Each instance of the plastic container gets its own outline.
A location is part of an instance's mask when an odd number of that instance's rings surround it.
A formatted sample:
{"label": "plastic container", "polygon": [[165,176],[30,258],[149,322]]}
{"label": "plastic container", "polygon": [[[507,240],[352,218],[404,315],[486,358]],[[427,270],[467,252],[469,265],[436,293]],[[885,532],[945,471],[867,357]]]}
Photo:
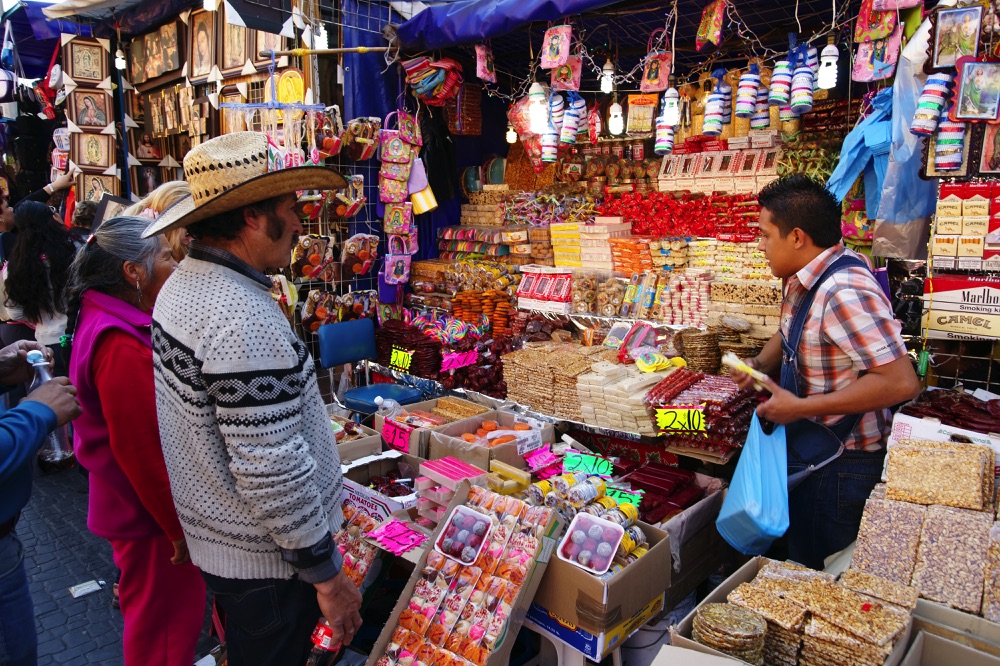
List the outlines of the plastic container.
{"label": "plastic container", "polygon": [[484,545],[488,541],[492,524],[488,517],[470,508],[461,505],[456,507],[448,518],[446,527],[441,530],[435,543],[435,550],[448,558],[467,566],[475,563]]}
{"label": "plastic container", "polygon": [[610,567],[625,533],[620,525],[586,513],[578,513],[573,519],[557,550],[557,555],[561,559],[595,575],[601,575],[607,572]]}

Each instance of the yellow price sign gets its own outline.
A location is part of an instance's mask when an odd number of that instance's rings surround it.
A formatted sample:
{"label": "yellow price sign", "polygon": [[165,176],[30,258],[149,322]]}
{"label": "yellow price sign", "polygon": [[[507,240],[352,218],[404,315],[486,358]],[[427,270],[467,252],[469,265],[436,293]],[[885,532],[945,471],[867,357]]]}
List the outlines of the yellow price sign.
{"label": "yellow price sign", "polygon": [[391,351],[390,364],[389,362],[390,367],[404,371],[409,371],[412,362],[414,351],[412,350],[405,350],[394,346]]}
{"label": "yellow price sign", "polygon": [[685,432],[706,432],[706,426],[704,414],[705,404],[699,405],[683,405],[658,407],[655,411],[656,424],[660,433]]}

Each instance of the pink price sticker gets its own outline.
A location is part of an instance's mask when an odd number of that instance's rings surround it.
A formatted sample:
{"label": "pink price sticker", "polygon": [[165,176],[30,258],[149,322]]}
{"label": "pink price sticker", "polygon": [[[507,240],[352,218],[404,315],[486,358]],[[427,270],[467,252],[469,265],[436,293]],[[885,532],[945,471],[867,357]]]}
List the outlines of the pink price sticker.
{"label": "pink price sticker", "polygon": [[382,431],[382,438],[388,446],[403,453],[409,454],[410,450],[410,437],[412,429],[392,419],[385,419]]}
{"label": "pink price sticker", "polygon": [[475,349],[465,352],[450,352],[443,355],[441,372],[446,372],[473,365],[478,361],[478,351]]}
{"label": "pink price sticker", "polygon": [[542,448],[529,452],[523,456],[529,468],[533,473],[559,462],[559,459],[551,452],[550,447],[547,445]]}
{"label": "pink price sticker", "polygon": [[428,537],[412,529],[409,525],[396,519],[392,519],[368,533],[367,538],[374,540],[384,549],[396,555],[400,556],[421,545]]}

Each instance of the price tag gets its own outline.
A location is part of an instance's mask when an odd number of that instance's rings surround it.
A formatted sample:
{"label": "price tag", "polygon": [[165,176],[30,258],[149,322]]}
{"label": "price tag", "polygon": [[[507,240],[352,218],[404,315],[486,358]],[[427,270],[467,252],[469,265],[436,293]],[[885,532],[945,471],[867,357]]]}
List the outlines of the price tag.
{"label": "price tag", "polygon": [[518,455],[522,456],[542,448],[543,444],[542,437],[540,431],[534,430],[526,431],[518,436],[517,443],[517,449]]}
{"label": "price tag", "polygon": [[543,447],[523,455],[530,471],[534,473],[559,461],[551,451],[549,445],[543,445]]}
{"label": "price tag", "polygon": [[607,496],[612,499],[616,500],[619,504],[628,503],[638,507],[642,498],[641,494],[632,492],[624,489],[609,486],[606,491]]}
{"label": "price tag", "polygon": [[424,535],[414,530],[407,524],[396,519],[392,519],[373,530],[366,535],[370,539],[376,541],[381,547],[398,556],[402,555],[419,546],[428,538]]}
{"label": "price tag", "polygon": [[409,454],[411,429],[404,425],[393,419],[385,419],[382,431],[382,438],[388,446],[403,453]]}
{"label": "price tag", "polygon": [[592,476],[598,476],[610,478],[613,473],[613,465],[611,461],[597,456],[575,452],[568,452],[564,458],[563,463],[563,473],[582,472]]}
{"label": "price tag", "polygon": [[656,421],[657,427],[661,433],[678,432],[706,432],[706,426],[704,416],[705,404],[697,405],[666,406],[656,408]]}
{"label": "price tag", "polygon": [[450,352],[443,355],[441,372],[445,372],[473,365],[478,362],[478,351],[475,349],[465,352]]}
{"label": "price tag", "polygon": [[413,358],[414,350],[405,350],[394,346],[391,351],[390,364],[389,362],[390,367],[403,371],[409,371]]}

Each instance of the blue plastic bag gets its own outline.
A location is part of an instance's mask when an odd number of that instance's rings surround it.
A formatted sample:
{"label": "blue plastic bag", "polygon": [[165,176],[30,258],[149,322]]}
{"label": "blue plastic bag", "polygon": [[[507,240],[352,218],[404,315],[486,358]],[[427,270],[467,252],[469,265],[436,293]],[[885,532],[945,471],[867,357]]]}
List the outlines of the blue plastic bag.
{"label": "blue plastic bag", "polygon": [[776,426],[770,435],[764,432],[755,413],[727,495],[716,523],[719,533],[733,548],[746,555],[764,554],[774,541],[787,531],[789,524],[786,438],[784,426]]}

